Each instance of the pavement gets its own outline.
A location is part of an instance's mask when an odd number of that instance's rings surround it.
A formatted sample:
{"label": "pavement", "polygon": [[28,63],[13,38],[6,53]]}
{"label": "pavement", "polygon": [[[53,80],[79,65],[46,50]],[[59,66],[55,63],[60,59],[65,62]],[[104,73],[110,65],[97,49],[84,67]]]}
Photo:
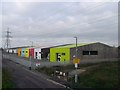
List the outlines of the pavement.
{"label": "pavement", "polygon": [[74,70],[70,72],[69,73],[70,76],[73,76],[77,74],[80,74],[86,71],[85,69],[76,69],[78,70]]}
{"label": "pavement", "polygon": [[60,88],[63,89],[61,88],[65,89],[66,87],[66,86],[59,83],[50,79],[49,77],[41,73],[38,73],[34,71],[32,71],[24,67],[21,67],[23,66],[19,64],[7,59],[3,59],[2,66],[4,68],[5,68],[11,72],[12,76],[12,80],[16,87],[14,88],[40,88],[44,89],[51,88],[56,88],[56,89]]}
{"label": "pavement", "polygon": [[82,68],[73,70],[68,73],[70,74],[68,75],[73,76],[77,74],[80,74],[87,71],[88,70],[94,69],[95,68],[99,66],[100,65],[91,65],[93,66],[89,66]]}

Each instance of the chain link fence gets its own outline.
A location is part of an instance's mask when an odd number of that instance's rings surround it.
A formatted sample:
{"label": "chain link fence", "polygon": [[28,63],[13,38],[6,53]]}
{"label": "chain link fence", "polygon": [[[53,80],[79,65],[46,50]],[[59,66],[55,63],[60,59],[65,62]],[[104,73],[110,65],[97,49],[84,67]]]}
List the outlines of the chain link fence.
{"label": "chain link fence", "polygon": [[[17,55],[13,54],[4,53],[3,56],[4,58],[9,59],[15,62],[25,66],[27,67],[31,67],[33,69],[37,69],[39,66],[39,68],[46,67],[59,66],[73,64],[73,62],[71,59],[70,62],[49,62],[49,60],[45,59],[47,60],[43,59],[45,60],[31,59],[33,58],[29,59],[31,58],[18,57]],[[81,60],[80,63],[81,64],[96,63],[103,62],[107,61],[106,62],[114,61],[118,61],[118,58],[112,58],[110,59],[102,59],[88,60]]]}

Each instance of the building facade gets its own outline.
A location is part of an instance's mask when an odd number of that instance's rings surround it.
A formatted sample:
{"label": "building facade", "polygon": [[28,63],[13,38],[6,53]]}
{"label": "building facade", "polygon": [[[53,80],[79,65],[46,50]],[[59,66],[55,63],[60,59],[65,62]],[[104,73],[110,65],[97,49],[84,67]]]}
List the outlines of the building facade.
{"label": "building facade", "polygon": [[72,60],[77,57],[78,58],[82,60],[89,59],[103,59],[116,58],[118,57],[117,50],[117,48],[113,47],[110,46],[102,43],[96,42],[98,43],[79,44],[77,46],[77,56],[76,53],[76,46],[75,44],[71,45],[62,46],[53,48],[50,48],[50,61],[53,62],[59,61],[61,62],[68,61]]}

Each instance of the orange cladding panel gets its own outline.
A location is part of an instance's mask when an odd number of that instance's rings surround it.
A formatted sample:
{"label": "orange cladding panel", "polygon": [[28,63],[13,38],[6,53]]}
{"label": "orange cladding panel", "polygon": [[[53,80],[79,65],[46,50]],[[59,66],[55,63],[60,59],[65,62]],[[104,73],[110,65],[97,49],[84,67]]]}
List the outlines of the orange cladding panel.
{"label": "orange cladding panel", "polygon": [[21,55],[22,48],[19,48],[18,51],[18,56],[22,56]]}

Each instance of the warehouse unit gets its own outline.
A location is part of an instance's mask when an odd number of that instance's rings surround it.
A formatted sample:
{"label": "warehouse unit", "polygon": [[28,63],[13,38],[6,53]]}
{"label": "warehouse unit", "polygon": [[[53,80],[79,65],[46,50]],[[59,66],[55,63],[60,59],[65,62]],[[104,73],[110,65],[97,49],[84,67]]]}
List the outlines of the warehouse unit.
{"label": "warehouse unit", "polygon": [[31,58],[34,58],[34,48],[30,48],[29,51],[29,58],[31,55]]}
{"label": "warehouse unit", "polygon": [[17,54],[17,52],[18,48],[10,48],[6,49],[6,52],[9,53],[13,54]]}
{"label": "warehouse unit", "polygon": [[48,59],[49,61],[50,57],[50,48],[58,47],[63,46],[70,45],[72,44],[62,44],[64,45],[60,45],[48,47],[41,48],[41,58],[46,59]]}
{"label": "warehouse unit", "polygon": [[[56,47],[50,48],[50,61],[53,62],[57,62],[55,61],[60,62],[69,62],[71,59],[71,55],[74,59],[75,57],[75,52],[73,53],[71,53],[71,49],[74,48],[75,51],[76,49],[76,45],[74,44],[69,44],[71,45],[67,45]],[[78,44],[78,47],[85,45],[88,45],[86,44]],[[73,55],[72,56],[72,54],[73,54]]]}
{"label": "warehouse unit", "polygon": [[[78,47],[78,55],[77,56],[81,59],[104,59],[115,58],[119,57],[117,55],[117,48],[111,46],[101,43],[97,42],[99,43],[93,43],[85,45]],[[75,58],[72,56],[75,52],[75,48],[73,48],[75,47],[71,48],[71,59]]]}
{"label": "warehouse unit", "polygon": [[[117,49],[114,47],[109,46],[105,44],[97,42],[97,43],[80,44],[77,45],[77,57],[81,59],[81,60],[90,59],[101,59],[116,58],[117,56]],[[74,43],[73,45],[69,45],[63,46],[52,48],[50,50],[50,61],[53,62],[60,61],[60,62],[73,60],[76,56],[75,57],[76,53],[76,46]]]}
{"label": "warehouse unit", "polygon": [[14,53],[15,53],[19,56],[21,56],[21,54],[24,56],[23,52],[22,54],[23,48],[29,48],[29,46],[23,46],[21,47],[14,47],[13,49]]}
{"label": "warehouse unit", "polygon": [[25,57],[25,48],[22,48],[21,55],[23,57]]}
{"label": "warehouse unit", "polygon": [[49,59],[50,48],[42,48],[41,51],[41,58],[44,59]]}
{"label": "warehouse unit", "polygon": [[29,48],[25,48],[24,54],[26,58],[29,58],[30,53],[29,55],[30,51],[29,53]]}
{"label": "warehouse unit", "polygon": [[29,47],[24,47],[22,48],[18,48],[18,56],[27,57],[25,58],[30,58],[31,55],[31,58],[37,59],[41,59],[41,48]]}
{"label": "warehouse unit", "polygon": [[41,60],[41,48],[34,48],[34,58],[37,59]]}
{"label": "warehouse unit", "polygon": [[57,62],[55,61],[60,62],[64,62],[65,61],[66,62],[70,60],[70,49],[68,48],[57,47],[55,48],[51,48],[50,51],[50,61],[53,62]]}
{"label": "warehouse unit", "polygon": [[14,54],[17,54],[18,50],[17,48],[14,48],[13,51]]}
{"label": "warehouse unit", "polygon": [[9,49],[9,53],[13,53],[13,50],[11,49]]}
{"label": "warehouse unit", "polygon": [[18,48],[18,56],[21,56],[22,48]]}

